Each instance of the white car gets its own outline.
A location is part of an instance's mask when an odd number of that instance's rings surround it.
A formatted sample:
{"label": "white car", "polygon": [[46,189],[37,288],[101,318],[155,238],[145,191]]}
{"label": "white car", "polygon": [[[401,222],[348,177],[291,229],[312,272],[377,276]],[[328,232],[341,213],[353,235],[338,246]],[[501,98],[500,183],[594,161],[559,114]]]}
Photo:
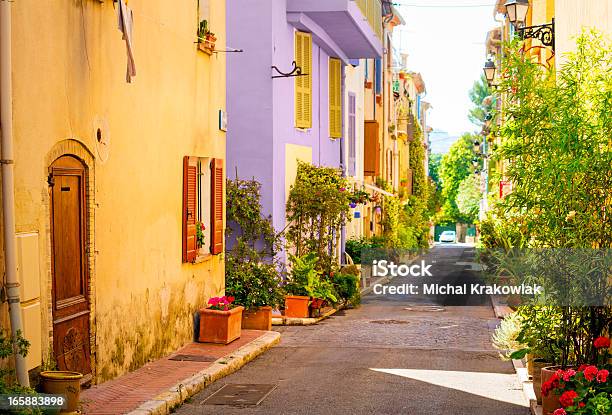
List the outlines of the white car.
{"label": "white car", "polygon": [[456,241],[456,232],[454,231],[444,231],[440,234],[439,241],[440,242],[446,242],[455,243]]}

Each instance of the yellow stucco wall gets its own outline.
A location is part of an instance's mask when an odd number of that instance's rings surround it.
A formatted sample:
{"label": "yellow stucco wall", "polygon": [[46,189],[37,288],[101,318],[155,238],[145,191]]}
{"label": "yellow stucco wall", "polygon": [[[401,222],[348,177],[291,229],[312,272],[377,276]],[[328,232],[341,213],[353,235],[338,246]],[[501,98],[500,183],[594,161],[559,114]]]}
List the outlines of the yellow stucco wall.
{"label": "yellow stucco wall", "polygon": [[[204,54],[195,46],[198,17],[197,2],[171,2],[160,0],[129,0],[134,13],[134,48],[137,74],[132,84],[126,83],[126,47],[119,30],[113,3],[83,0],[42,3],[34,0],[12,2],[15,164],[17,232],[39,233],[39,244],[43,348],[41,358],[47,355],[51,341],[50,285],[51,281],[47,167],[57,152],[72,148],[92,158],[89,168],[95,190],[90,195],[90,240],[93,244],[91,282],[93,361],[98,382],[131,370],[191,340],[193,331],[192,314],[211,296],[222,293],[224,288],[224,269],[222,256],[211,257],[199,264],[181,264],[182,159],[184,155],[225,158],[225,134],[218,129],[218,110],[225,109],[225,54]],[[217,38],[217,49],[225,48],[225,1],[210,0],[210,26]],[[96,149],[96,131],[98,127],[110,141],[108,157]]]}
{"label": "yellow stucco wall", "polygon": [[558,63],[557,68],[560,68],[565,60],[564,55],[571,51],[575,50],[575,37],[581,34],[583,29],[594,28],[612,38],[612,0],[582,0],[578,2],[574,0],[555,0],[554,4],[555,9],[556,54]]}

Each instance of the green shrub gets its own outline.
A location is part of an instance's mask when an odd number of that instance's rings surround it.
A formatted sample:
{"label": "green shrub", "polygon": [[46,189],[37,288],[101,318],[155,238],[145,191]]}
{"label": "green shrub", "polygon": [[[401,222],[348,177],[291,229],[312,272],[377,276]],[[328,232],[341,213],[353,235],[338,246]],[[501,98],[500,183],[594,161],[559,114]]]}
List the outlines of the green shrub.
{"label": "green shrub", "polygon": [[359,277],[355,275],[347,273],[340,273],[333,276],[333,283],[339,298],[344,305],[350,304],[354,306],[358,305],[360,302]]}

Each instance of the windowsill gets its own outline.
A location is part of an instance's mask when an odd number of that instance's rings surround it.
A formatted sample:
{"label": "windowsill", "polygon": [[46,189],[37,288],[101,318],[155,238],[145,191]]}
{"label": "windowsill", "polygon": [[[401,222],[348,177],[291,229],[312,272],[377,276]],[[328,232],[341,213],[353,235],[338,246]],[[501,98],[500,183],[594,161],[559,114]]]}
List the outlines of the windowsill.
{"label": "windowsill", "polygon": [[312,128],[312,127],[307,128],[301,127],[295,127],[295,128],[298,132],[305,133],[309,133]]}
{"label": "windowsill", "polygon": [[199,254],[194,261],[193,264],[198,264],[206,262],[210,260],[214,257],[212,254],[208,253],[204,254]]}
{"label": "windowsill", "polygon": [[214,50],[214,45],[212,48],[208,46],[206,42],[198,42],[197,44],[198,46],[198,50],[203,52],[209,56],[210,56],[213,54]]}

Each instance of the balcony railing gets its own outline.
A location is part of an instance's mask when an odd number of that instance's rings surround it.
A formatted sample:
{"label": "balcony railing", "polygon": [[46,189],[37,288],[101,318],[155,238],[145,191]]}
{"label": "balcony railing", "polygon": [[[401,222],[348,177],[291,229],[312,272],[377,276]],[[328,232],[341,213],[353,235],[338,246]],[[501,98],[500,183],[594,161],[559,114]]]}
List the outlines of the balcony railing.
{"label": "balcony railing", "polygon": [[355,0],[357,4],[368,21],[370,25],[381,41],[382,41],[383,37],[382,16],[382,7],[381,0]]}

